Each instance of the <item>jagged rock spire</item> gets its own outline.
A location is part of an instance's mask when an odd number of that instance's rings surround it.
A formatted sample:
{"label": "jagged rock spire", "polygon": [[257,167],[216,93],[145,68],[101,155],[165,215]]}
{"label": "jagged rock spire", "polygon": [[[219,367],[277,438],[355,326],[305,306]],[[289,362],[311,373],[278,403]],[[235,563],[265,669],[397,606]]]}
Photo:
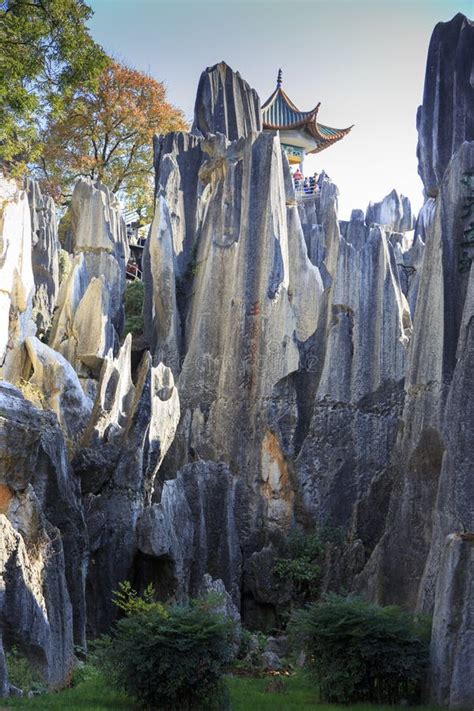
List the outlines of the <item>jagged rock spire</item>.
{"label": "jagged rock spire", "polygon": [[417,118],[418,140],[418,170],[428,197],[436,196],[448,164],[452,156],[464,141],[474,141],[474,121],[472,109],[474,98],[474,88],[472,84],[473,51],[474,41],[474,23],[461,13],[457,13],[450,21],[438,23],[433,32],[429,48],[422,106],[418,109]]}
{"label": "jagged rock spire", "polygon": [[220,63],[206,69],[201,75],[196,98],[192,134],[197,135],[214,134],[218,132],[223,134],[231,141],[262,131],[262,123],[260,101],[257,92],[224,62]]}

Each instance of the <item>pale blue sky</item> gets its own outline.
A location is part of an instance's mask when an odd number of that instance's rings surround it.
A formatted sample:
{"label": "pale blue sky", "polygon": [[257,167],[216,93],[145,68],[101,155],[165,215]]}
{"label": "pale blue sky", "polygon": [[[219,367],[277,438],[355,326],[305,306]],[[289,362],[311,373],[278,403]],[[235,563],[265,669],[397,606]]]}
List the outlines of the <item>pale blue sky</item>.
{"label": "pale blue sky", "polygon": [[379,200],[394,187],[409,196],[416,209],[422,204],[421,183],[417,175],[415,117],[422,95],[427,51],[432,30],[437,22],[449,20],[458,12],[473,16],[474,2],[442,0],[199,0],[88,0],[95,13],[90,23],[93,36],[116,58],[163,81],[167,86],[169,99],[184,110],[187,117],[192,118],[195,93],[201,70],[224,59],[257,90],[263,102],[274,89],[278,67],[283,68],[283,87],[299,109],[308,110],[321,100],[320,121],[338,128],[355,124],[351,134],[333,147],[305,162],[305,173],[325,169],[340,188],[340,216],[345,220],[353,208],[366,208],[370,199]]}

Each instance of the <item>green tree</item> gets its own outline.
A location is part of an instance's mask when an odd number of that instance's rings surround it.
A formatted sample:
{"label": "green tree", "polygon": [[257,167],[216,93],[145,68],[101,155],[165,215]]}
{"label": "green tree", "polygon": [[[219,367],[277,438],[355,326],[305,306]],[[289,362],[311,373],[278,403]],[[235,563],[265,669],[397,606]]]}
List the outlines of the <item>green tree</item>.
{"label": "green tree", "polygon": [[25,171],[27,164],[40,156],[42,147],[38,135],[48,119],[60,116],[68,98],[79,85],[87,85],[91,87],[109,61],[101,47],[92,40],[86,23],[92,14],[91,9],[81,0],[0,0],[0,167],[14,175],[19,175]]}

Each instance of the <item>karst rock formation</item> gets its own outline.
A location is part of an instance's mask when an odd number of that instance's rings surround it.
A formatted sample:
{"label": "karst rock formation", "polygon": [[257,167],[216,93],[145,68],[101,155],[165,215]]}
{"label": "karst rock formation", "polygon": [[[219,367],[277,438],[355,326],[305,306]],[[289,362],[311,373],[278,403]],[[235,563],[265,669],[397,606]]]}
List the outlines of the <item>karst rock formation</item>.
{"label": "karst rock formation", "polygon": [[182,600],[208,589],[223,590],[246,626],[272,628],[291,592],[273,576],[273,565],[295,524],[308,531],[328,524],[343,532],[344,544],[327,557],[322,590],[355,590],[375,601],[433,614],[429,692],[433,701],[454,710],[474,705],[474,599],[472,593],[474,574],[474,153],[473,24],[460,14],[435,28],[429,49],[423,103],[418,112],[418,160],[427,200],[415,220],[408,199],[395,191],[339,222],[336,186],[326,175],[317,194],[298,200],[278,134],[262,130],[259,95],[223,62],[205,70],[200,78],[192,130],[155,137],[156,206],[143,257],[144,335],[139,347],[125,331],[124,300],[128,239],[117,199],[102,184],[79,179],[58,235],[54,204],[31,179],[24,186],[0,177],[0,693],[12,692],[3,654],[15,645],[39,668],[51,689],[64,686],[75,663],[74,648],[110,629],[116,613],[111,594],[127,578],[139,592],[152,582],[160,598]]}

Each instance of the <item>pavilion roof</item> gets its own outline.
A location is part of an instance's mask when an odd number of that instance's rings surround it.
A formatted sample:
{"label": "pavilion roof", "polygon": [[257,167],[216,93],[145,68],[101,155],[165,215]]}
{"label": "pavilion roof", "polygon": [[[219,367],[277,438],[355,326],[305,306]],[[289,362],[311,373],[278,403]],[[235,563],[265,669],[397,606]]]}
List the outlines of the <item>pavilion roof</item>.
{"label": "pavilion roof", "polygon": [[281,69],[278,76],[276,89],[262,106],[262,114],[263,128],[270,130],[289,130],[298,129],[308,133],[317,145],[310,153],[318,153],[341,139],[350,132],[352,126],[340,129],[335,128],[319,123],[317,118],[320,102],[310,111],[300,111],[289,98],[281,86]]}

